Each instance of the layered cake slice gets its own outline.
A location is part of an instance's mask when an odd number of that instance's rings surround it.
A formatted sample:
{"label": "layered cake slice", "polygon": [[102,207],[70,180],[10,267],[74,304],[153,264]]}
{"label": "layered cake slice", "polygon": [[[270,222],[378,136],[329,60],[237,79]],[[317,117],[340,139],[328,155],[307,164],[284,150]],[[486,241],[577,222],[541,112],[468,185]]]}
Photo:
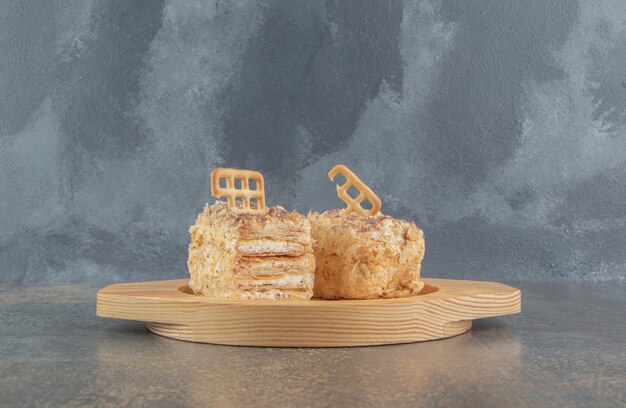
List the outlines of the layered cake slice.
{"label": "layered cake slice", "polygon": [[[308,217],[311,222],[316,262],[314,293],[316,297],[327,299],[369,299],[402,297],[418,294],[424,286],[420,279],[421,262],[424,256],[425,246],[423,232],[412,222],[393,218],[379,213],[382,203],[375,193],[346,166],[338,164],[329,173],[329,178],[334,181],[337,175],[343,176],[345,183],[336,186],[338,197],[347,204],[347,208],[312,214]],[[353,188],[358,192],[353,196],[348,192]]]}
{"label": "layered cake slice", "polygon": [[313,213],[308,216],[312,226],[313,245],[316,261],[314,296],[326,299],[370,299],[403,297],[417,294],[423,289],[423,284],[420,280],[420,271],[425,249],[424,233],[412,222],[398,219],[380,214],[373,216],[364,216],[338,208],[321,214]]}
{"label": "layered cake slice", "polygon": [[310,224],[306,217],[294,211],[290,212],[278,206],[267,209],[259,213],[246,213],[238,212],[224,203],[218,201],[213,205],[207,206],[190,229],[191,239],[188,262],[190,277],[189,285],[195,294],[226,299],[310,299],[313,293],[313,282],[315,266],[315,259],[313,255]]}

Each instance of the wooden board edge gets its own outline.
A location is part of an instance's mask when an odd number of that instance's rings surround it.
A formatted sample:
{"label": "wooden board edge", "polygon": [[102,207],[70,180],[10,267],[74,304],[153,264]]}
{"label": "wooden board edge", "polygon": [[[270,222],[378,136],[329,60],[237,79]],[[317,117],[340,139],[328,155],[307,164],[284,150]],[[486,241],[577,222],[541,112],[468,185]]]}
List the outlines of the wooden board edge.
{"label": "wooden board edge", "polygon": [[301,340],[288,339],[290,340],[278,339],[266,340],[256,339],[229,339],[227,340],[214,338],[212,339],[202,339],[194,338],[192,328],[185,325],[150,322],[146,322],[146,326],[147,330],[154,334],[174,340],[206,344],[255,347],[298,348],[334,348],[378,346],[401,344],[439,340],[458,336],[467,332],[472,329],[472,320],[451,322],[443,327],[442,332],[438,335],[433,335],[429,337],[418,337],[392,338],[373,340],[362,340],[351,338],[347,338],[340,340],[313,340],[311,339]]}

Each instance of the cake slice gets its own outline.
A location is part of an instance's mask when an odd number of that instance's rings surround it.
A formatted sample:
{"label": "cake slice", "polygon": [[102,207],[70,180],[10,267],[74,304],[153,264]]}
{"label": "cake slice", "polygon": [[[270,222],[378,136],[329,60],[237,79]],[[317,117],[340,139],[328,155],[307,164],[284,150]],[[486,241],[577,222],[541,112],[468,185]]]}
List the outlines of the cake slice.
{"label": "cake slice", "polygon": [[367,299],[403,297],[418,294],[424,286],[420,279],[421,262],[424,255],[425,245],[423,232],[412,222],[398,219],[380,214],[372,216],[365,216],[337,209],[321,213],[309,214],[316,264],[314,284],[314,296],[325,299]]}
{"label": "cake slice", "polygon": [[290,213],[281,207],[273,207],[260,214],[255,214],[235,212],[224,203],[218,201],[213,205],[207,206],[190,229],[191,239],[188,262],[190,277],[189,285],[195,294],[225,299],[310,299],[313,293],[313,283],[315,264],[310,233],[310,224],[306,217],[294,211]]}

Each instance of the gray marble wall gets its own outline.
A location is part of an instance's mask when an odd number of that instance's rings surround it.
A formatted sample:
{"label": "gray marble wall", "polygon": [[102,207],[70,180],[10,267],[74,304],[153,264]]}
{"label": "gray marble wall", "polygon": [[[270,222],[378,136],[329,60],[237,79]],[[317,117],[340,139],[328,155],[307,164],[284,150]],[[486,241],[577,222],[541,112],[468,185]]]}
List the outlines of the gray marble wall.
{"label": "gray marble wall", "polygon": [[384,213],[414,219],[428,236],[424,275],[513,281],[526,280],[626,280],[626,3],[622,0],[582,1],[442,1],[267,1],[99,1],[81,0],[45,1],[2,0],[0,7],[0,282],[119,281],[185,277],[187,229],[210,196],[208,172],[215,166],[254,168],[265,173],[269,202],[304,211],[329,209],[341,205],[325,172],[338,162],[348,164],[382,197]]}

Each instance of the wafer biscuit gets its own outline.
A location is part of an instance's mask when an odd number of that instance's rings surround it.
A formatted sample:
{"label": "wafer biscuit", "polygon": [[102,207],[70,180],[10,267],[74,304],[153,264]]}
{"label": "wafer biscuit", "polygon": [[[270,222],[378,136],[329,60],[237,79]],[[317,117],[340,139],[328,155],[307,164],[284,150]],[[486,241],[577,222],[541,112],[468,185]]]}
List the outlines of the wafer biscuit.
{"label": "wafer biscuit", "polygon": [[[337,196],[347,204],[345,212],[347,214],[355,212],[360,215],[367,216],[375,216],[380,211],[381,205],[381,201],[376,195],[366,184],[361,181],[357,175],[344,165],[338,164],[329,171],[328,175],[331,181],[339,174],[346,178],[346,182],[342,185],[336,185]],[[348,192],[352,185],[360,192],[356,198],[351,197]],[[361,205],[365,200],[369,201],[372,206],[370,209],[366,209]]]}
{"label": "wafer biscuit", "polygon": [[[226,197],[229,208],[236,212],[241,213],[264,214],[267,210],[265,202],[264,179],[263,175],[257,171],[228,168],[215,168],[211,174],[211,194],[217,198]],[[255,189],[250,189],[250,181],[255,181]],[[225,180],[225,187],[220,186],[220,180]],[[237,180],[240,185],[237,188]]]}

